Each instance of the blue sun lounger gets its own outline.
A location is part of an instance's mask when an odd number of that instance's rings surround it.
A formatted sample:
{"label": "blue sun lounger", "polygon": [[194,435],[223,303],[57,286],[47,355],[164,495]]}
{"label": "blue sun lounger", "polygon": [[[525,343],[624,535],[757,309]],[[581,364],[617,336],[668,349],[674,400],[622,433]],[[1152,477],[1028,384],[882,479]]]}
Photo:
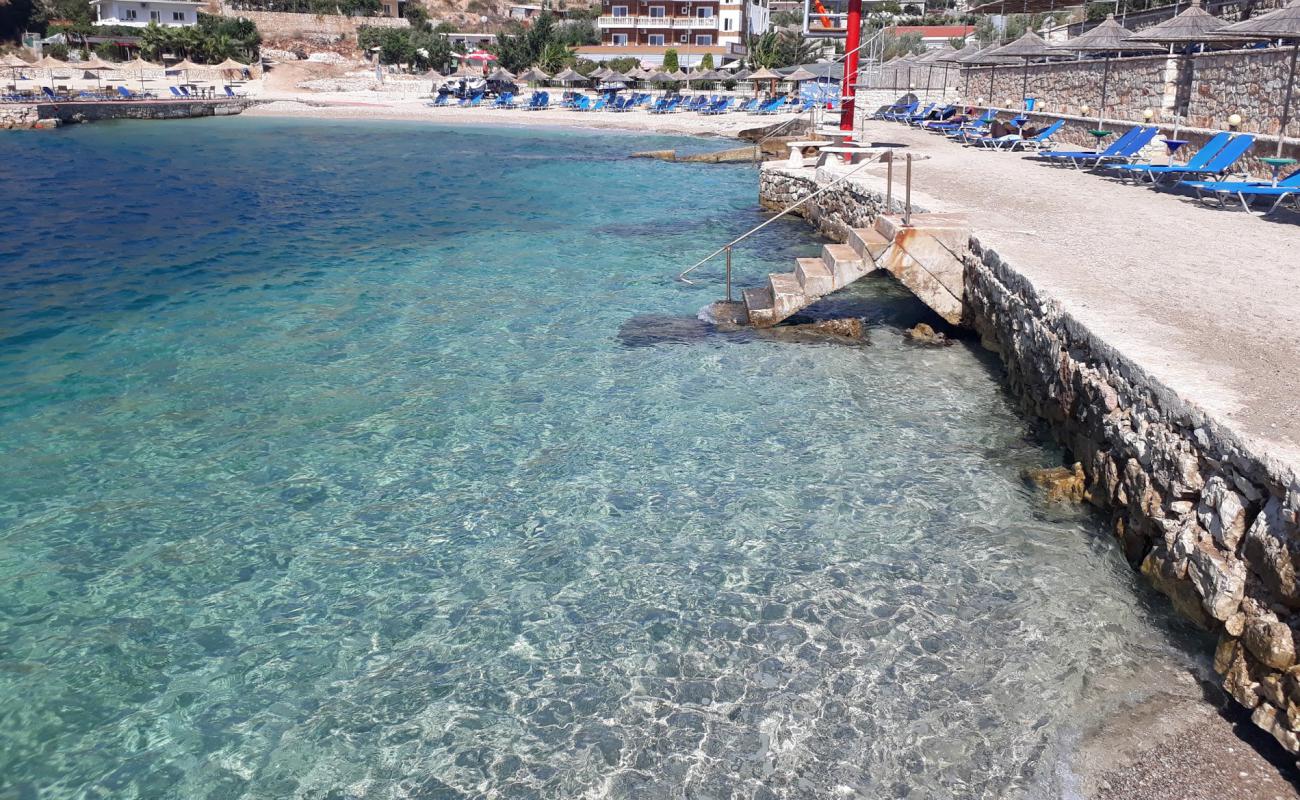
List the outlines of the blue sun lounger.
{"label": "blue sun lounger", "polygon": [[1197,152],[1190,156],[1184,165],[1165,165],[1133,164],[1115,165],[1111,167],[1118,173],[1121,180],[1126,180],[1131,177],[1136,180],[1145,177],[1155,183],[1157,174],[1168,171],[1168,167],[1201,168],[1207,165],[1223,148],[1232,138],[1233,134],[1226,132],[1220,132],[1207,141]]}
{"label": "blue sun lounger", "polygon": [[1278,181],[1276,185],[1269,183],[1201,180],[1197,181],[1183,181],[1178,185],[1194,189],[1202,201],[1206,200],[1207,194],[1215,196],[1221,206],[1226,207],[1227,196],[1237,196],[1245,210],[1249,211],[1249,198],[1272,197],[1276,198],[1271,208],[1264,215],[1272,214],[1288,198],[1300,198],[1300,169]]}
{"label": "blue sun lounger", "polygon": [[1013,134],[996,138],[987,136],[970,140],[973,144],[990,149],[1013,151],[1021,147],[1040,149],[1052,135],[1064,125],[1064,120],[1057,119],[1042,131],[1030,137],[1023,137],[1017,134]]}
{"label": "blue sun lounger", "polygon": [[1231,170],[1240,158],[1254,145],[1255,137],[1251,134],[1242,134],[1236,136],[1226,144],[1207,162],[1200,166],[1174,165],[1149,170],[1155,186],[1160,188],[1165,178],[1171,176],[1175,178],[1193,178],[1221,180],[1231,174]]}
{"label": "blue sun lounger", "polygon": [[[1081,161],[1091,160],[1094,165],[1105,159],[1131,157],[1154,138],[1156,127],[1147,128],[1138,125],[1126,132],[1105,149],[1100,151],[1046,151],[1039,154],[1038,158],[1057,163],[1068,163],[1078,169]],[[1141,144],[1136,144],[1144,138]]]}

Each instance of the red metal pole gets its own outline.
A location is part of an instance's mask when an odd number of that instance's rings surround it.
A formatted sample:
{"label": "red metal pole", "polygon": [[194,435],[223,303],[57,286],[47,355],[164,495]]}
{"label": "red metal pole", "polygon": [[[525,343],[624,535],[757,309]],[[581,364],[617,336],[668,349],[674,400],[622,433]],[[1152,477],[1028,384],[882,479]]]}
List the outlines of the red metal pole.
{"label": "red metal pole", "polygon": [[856,90],[853,86],[857,79],[863,0],[848,0],[848,15],[846,45],[847,55],[844,62],[844,74],[842,83],[840,129],[844,131],[852,131],[854,126],[854,94]]}

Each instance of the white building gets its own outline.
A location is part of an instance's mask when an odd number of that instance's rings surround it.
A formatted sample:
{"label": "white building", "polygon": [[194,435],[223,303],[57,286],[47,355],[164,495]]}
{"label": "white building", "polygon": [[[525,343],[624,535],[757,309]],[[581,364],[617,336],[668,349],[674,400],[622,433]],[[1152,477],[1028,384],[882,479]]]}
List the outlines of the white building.
{"label": "white building", "polygon": [[602,0],[602,12],[597,21],[602,40],[601,49],[613,57],[613,48],[642,48],[677,49],[680,54],[683,49],[720,48],[722,53],[732,56],[744,55],[745,31],[757,36],[768,30],[770,23],[768,0]]}
{"label": "white building", "polygon": [[137,27],[145,27],[152,22],[164,27],[175,27],[192,26],[197,24],[197,12],[206,4],[200,0],[90,0],[90,4],[96,9],[96,25],[117,25]]}

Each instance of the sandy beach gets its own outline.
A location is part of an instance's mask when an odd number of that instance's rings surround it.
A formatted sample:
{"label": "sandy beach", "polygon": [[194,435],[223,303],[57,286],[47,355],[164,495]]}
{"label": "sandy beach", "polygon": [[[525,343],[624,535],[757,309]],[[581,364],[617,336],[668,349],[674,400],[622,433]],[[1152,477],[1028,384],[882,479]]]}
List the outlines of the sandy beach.
{"label": "sandy beach", "polygon": [[[260,102],[243,112],[250,116],[309,117],[331,119],[374,119],[428,121],[440,124],[567,127],[735,138],[742,130],[770,126],[793,118],[794,114],[768,115],[737,113],[709,116],[691,112],[658,115],[639,110],[628,112],[581,112],[554,108],[538,111],[519,109],[431,107],[434,83],[427,78],[412,76],[386,76],[382,84],[371,74],[353,70],[329,76],[327,64],[280,64],[261,80],[248,83],[243,91]],[[566,90],[561,87],[545,87],[554,102]],[[521,87],[519,95],[526,101],[534,90]]]}

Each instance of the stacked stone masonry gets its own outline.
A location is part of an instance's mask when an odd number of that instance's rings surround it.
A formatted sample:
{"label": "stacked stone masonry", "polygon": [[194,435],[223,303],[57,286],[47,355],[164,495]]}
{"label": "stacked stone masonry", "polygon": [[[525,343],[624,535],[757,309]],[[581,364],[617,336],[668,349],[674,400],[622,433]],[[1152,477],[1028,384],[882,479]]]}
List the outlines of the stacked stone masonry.
{"label": "stacked stone masonry", "polygon": [[[973,235],[965,261],[963,322],[1003,359],[1011,389],[1027,411],[1049,422],[1054,434],[1082,465],[1086,480],[1085,498],[1106,516],[1123,555],[1189,619],[1220,637],[1213,661],[1228,694],[1251,712],[1253,721],[1293,754],[1300,753],[1300,674],[1295,641],[1300,611],[1300,482],[1291,467],[1257,454],[1250,445],[1159,383],[1080,324],[1056,301],[1044,295],[993,250],[984,247]],[[875,218],[883,198],[857,186],[813,200],[806,214],[829,237]],[[782,204],[812,191],[811,179],[765,169],[761,191],[764,205]]]}
{"label": "stacked stone masonry", "polygon": [[[1242,130],[1277,135],[1290,53],[1289,47],[1211,52],[1185,58],[1162,55],[1111,59],[1108,83],[1107,114],[1110,119],[1141,121],[1145,110],[1152,110],[1155,122],[1169,121],[1186,105],[1185,125],[1223,129],[1233,113],[1243,117]],[[1038,109],[1051,113],[1083,116],[1082,107],[1088,106],[1091,114],[1097,114],[1104,63],[1100,58],[1029,64],[1028,71],[1028,95],[1038,99]],[[1019,109],[1025,71],[1020,64],[994,67],[971,67],[951,71],[945,80],[966,102],[973,103],[982,97],[988,105]],[[937,88],[946,83],[942,72],[925,65],[884,68],[873,83],[901,95],[910,88],[923,98],[937,99]],[[926,93],[927,81],[935,88]]]}

